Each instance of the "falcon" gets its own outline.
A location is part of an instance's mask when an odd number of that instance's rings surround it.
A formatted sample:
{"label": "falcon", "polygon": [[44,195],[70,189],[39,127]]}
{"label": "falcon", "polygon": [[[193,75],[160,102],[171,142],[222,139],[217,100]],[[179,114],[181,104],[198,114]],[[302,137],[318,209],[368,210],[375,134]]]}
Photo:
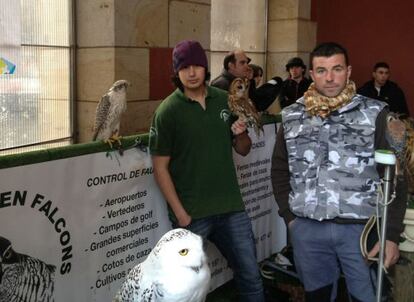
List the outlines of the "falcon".
{"label": "falcon", "polygon": [[13,250],[11,242],[7,239],[0,236],[0,301],[15,302],[54,302],[54,278],[55,266],[46,263],[33,257],[19,253]]}
{"label": "falcon", "polygon": [[203,241],[201,237],[188,230],[178,228],[168,232],[161,238],[148,256],[146,260],[136,266],[131,270],[113,302],[200,302],[204,301],[208,291],[211,276],[209,267],[207,263],[207,258],[203,249]]}
{"label": "falcon", "polygon": [[93,140],[102,140],[107,143],[112,147],[113,142],[117,142],[121,145],[119,133],[121,118],[122,114],[126,111],[127,107],[126,94],[129,82],[125,80],[117,80],[112,86],[107,93],[103,95],[96,109]]}
{"label": "falcon", "polygon": [[229,89],[228,104],[230,111],[237,116],[246,123],[248,127],[253,127],[257,135],[261,134],[259,130],[264,131],[260,121],[260,116],[252,102],[249,97],[249,79],[235,78],[231,84]]}

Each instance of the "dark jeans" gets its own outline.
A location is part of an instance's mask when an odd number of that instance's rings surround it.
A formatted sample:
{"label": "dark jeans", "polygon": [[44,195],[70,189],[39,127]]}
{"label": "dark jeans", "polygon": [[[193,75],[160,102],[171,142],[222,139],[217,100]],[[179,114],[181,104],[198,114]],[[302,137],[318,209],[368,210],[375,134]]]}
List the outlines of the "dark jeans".
{"label": "dark jeans", "polygon": [[335,301],[336,293],[336,285],[339,278],[341,268],[345,278],[348,291],[351,296],[358,301],[369,302],[375,301],[375,291],[369,268],[362,255],[359,245],[359,239],[364,226],[363,224],[340,224],[332,222],[320,222],[315,220],[304,218],[296,218],[293,222],[289,229],[294,252],[295,265],[298,273],[307,293],[313,294],[325,292],[324,296],[328,295],[327,299],[318,299],[317,302],[328,301]]}

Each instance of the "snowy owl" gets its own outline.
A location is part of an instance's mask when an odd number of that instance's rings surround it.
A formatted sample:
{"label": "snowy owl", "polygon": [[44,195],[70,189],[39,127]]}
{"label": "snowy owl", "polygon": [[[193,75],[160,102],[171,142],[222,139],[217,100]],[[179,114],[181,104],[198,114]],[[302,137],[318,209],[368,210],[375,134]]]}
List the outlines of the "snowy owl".
{"label": "snowy owl", "polygon": [[125,302],[157,302],[161,301],[176,302],[201,302],[205,300],[209,288],[210,278],[210,270],[207,263],[207,258],[203,249],[203,242],[201,237],[188,230],[178,228],[167,232],[158,242],[146,260],[136,266],[131,270],[122,286],[114,301]]}
{"label": "snowy owl", "polygon": [[230,86],[228,100],[228,105],[231,112],[237,116],[242,120],[247,123],[248,127],[253,127],[258,136],[260,131],[260,130],[264,131],[260,121],[260,116],[252,102],[249,97],[249,80],[247,79],[235,78]]}
{"label": "snowy owl", "polygon": [[120,126],[121,116],[126,110],[127,106],[126,95],[127,88],[130,84],[125,80],[117,80],[112,86],[107,93],[103,95],[96,109],[93,140],[103,140],[112,147],[112,143],[116,141],[120,144],[119,130]]}

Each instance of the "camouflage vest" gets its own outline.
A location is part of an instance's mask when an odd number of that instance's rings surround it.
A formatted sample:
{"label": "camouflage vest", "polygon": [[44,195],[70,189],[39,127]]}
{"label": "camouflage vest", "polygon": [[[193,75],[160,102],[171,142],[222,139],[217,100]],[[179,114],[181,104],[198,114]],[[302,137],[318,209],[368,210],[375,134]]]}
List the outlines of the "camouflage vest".
{"label": "camouflage vest", "polygon": [[379,178],[374,161],[375,121],[378,115],[386,104],[378,101],[355,95],[351,102],[324,119],[317,116],[310,116],[305,110],[302,98],[282,111],[282,117],[290,171],[290,184],[292,189],[289,199],[290,209],[295,215],[319,220],[330,219],[337,217],[362,219],[367,218],[375,213],[375,208],[377,195],[376,190],[379,183]]}

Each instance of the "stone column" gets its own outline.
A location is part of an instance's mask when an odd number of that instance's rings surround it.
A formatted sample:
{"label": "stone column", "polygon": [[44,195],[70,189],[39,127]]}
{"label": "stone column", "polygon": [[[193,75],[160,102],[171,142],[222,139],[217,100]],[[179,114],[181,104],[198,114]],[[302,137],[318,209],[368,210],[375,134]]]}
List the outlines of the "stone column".
{"label": "stone column", "polygon": [[268,0],[268,18],[267,75],[269,77],[276,75],[282,76],[283,75],[287,76],[285,66],[288,60],[292,57],[298,56],[302,58],[306,65],[309,66],[309,54],[316,45],[316,23],[310,20],[311,10],[311,0]]}
{"label": "stone column", "polygon": [[266,0],[213,0],[211,6],[211,65],[212,79],[220,74],[223,68],[223,60],[225,56],[229,51],[240,48],[244,50],[248,56],[252,59],[252,63],[259,65],[263,67],[265,61],[266,21]]}
{"label": "stone column", "polygon": [[[278,75],[284,79],[289,75],[286,71],[285,66],[288,60],[293,57],[301,57],[308,67],[309,54],[316,44],[316,23],[310,21],[311,9],[311,0],[268,0],[268,33],[267,56],[267,77],[270,78]],[[279,102],[275,102],[268,108],[268,112],[275,114],[281,111]]]}

